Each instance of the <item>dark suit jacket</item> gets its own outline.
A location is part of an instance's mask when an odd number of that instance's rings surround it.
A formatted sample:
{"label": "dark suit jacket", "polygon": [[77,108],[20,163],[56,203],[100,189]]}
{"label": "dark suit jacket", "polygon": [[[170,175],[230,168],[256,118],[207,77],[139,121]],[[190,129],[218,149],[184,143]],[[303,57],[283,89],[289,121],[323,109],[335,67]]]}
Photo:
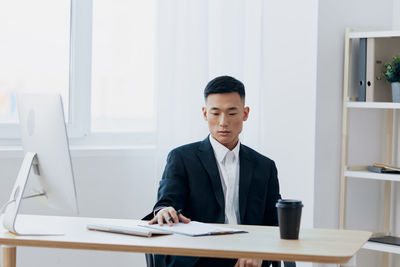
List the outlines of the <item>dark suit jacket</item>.
{"label": "dark suit jacket", "polygon": [[[225,207],[223,190],[215,156],[208,137],[202,141],[182,146],[171,151],[168,156],[166,165],[158,191],[158,200],[153,210],[163,207],[173,206],[176,210],[182,209],[184,215],[192,220],[208,223],[225,223]],[[239,203],[240,223],[251,225],[267,225],[278,226],[277,211],[275,205],[280,198],[277,171],[274,161],[243,145],[240,145],[239,157],[240,167],[239,190]],[[167,266],[186,266],[233,266],[236,260],[222,259],[213,259],[193,257],[161,256],[155,257],[157,267],[157,261],[162,260],[167,262]]]}

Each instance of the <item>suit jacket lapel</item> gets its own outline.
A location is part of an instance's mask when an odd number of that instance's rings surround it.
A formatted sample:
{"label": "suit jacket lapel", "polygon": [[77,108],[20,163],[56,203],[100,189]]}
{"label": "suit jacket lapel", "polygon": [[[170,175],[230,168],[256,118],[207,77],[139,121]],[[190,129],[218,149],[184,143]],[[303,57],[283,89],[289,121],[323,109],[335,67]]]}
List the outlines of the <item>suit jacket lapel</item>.
{"label": "suit jacket lapel", "polygon": [[213,149],[209,140],[209,137],[208,137],[202,141],[199,147],[198,155],[202,163],[208,174],[218,203],[221,207],[224,213],[225,211],[225,207],[223,191],[221,181]]}
{"label": "suit jacket lapel", "polygon": [[240,219],[240,223],[244,224],[244,216],[246,211],[248,195],[249,190],[253,175],[253,166],[254,164],[246,148],[242,144],[240,147],[239,157],[240,163],[239,186],[239,207]]}

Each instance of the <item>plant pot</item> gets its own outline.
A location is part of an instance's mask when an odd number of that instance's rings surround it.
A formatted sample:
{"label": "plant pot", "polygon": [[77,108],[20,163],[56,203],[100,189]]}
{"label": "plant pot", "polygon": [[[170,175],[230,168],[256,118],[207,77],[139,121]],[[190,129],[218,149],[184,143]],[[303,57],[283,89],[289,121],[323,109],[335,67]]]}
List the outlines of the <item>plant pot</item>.
{"label": "plant pot", "polygon": [[394,82],[390,85],[392,85],[392,101],[398,103],[400,102],[400,82]]}

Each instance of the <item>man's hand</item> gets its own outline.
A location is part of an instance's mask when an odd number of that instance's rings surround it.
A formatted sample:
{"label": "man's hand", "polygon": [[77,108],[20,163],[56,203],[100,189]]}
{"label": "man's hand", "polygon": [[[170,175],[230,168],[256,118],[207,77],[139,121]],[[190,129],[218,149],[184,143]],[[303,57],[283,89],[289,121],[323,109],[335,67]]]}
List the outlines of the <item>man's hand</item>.
{"label": "man's hand", "polygon": [[262,260],[260,259],[252,259],[240,258],[242,259],[238,259],[238,260],[234,266],[235,267],[261,267],[262,263]]}
{"label": "man's hand", "polygon": [[172,226],[174,222],[176,225],[180,221],[184,223],[189,223],[191,220],[187,218],[181,214],[178,214],[176,210],[172,207],[165,207],[167,208],[163,208],[158,211],[153,219],[149,221],[149,224],[153,224],[158,223],[161,227],[165,221],[169,226]]}

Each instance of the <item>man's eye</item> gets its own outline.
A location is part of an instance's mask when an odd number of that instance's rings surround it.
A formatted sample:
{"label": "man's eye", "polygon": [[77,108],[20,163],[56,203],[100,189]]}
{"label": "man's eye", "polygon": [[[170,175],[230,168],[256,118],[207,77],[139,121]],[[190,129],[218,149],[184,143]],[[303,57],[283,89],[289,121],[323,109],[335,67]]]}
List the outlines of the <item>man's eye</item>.
{"label": "man's eye", "polygon": [[230,117],[231,116],[237,115],[237,113],[229,113]]}
{"label": "man's eye", "polygon": [[218,116],[220,114],[218,113],[210,113],[213,115]]}

